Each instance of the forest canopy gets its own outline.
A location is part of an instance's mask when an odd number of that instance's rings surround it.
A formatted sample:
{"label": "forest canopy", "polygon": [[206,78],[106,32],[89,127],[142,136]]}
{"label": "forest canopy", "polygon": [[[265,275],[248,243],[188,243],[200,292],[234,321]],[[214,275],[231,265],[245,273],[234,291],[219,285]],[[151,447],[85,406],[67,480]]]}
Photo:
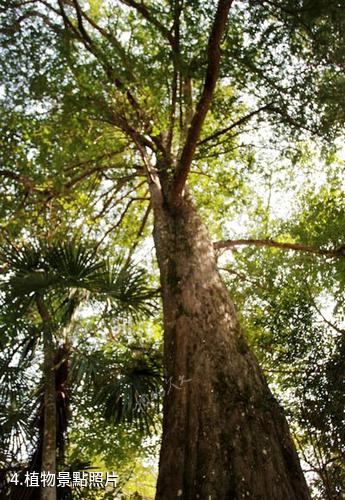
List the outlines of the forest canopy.
{"label": "forest canopy", "polygon": [[12,473],[97,471],[116,470],[119,477],[116,491],[41,487],[42,500],[61,498],[117,498],[197,499],[342,499],[345,488],[345,375],[344,354],[345,220],[343,127],[344,123],[345,5],[343,0],[192,0],[7,0],[0,2],[0,349],[0,486],[6,498],[34,498],[38,491],[9,482]]}

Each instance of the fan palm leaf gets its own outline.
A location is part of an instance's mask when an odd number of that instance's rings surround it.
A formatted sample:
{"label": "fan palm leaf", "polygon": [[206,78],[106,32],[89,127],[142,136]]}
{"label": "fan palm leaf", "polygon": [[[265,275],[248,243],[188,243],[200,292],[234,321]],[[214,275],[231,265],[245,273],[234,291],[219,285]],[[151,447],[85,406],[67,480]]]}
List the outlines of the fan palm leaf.
{"label": "fan palm leaf", "polygon": [[71,300],[70,289],[80,289],[89,292],[94,301],[106,302],[111,303],[112,315],[127,314],[137,317],[141,315],[150,315],[155,307],[155,297],[158,292],[148,285],[147,272],[120,256],[112,263],[98,257],[93,248],[80,241],[71,241],[57,244],[53,246],[42,245],[41,252],[37,246],[29,245],[22,248],[11,247],[9,253],[2,249],[0,255],[6,262],[9,271],[2,280],[0,288],[5,294],[7,302],[18,306],[26,299],[26,309],[30,306],[35,294],[44,294],[52,292],[60,296],[60,303],[74,309],[76,305],[76,294]]}
{"label": "fan palm leaf", "polygon": [[124,353],[114,353],[110,356],[104,354],[104,351],[96,351],[88,355],[77,352],[72,359],[72,370],[74,382],[78,387],[82,386],[87,387],[90,398],[90,404],[101,409],[102,415],[106,421],[116,425],[123,421],[135,425],[143,431],[148,431],[150,426],[154,424],[154,419],[161,400],[162,388],[162,364],[161,355],[157,353],[154,345],[147,345],[143,350],[135,349],[137,357],[133,357],[133,348]]}

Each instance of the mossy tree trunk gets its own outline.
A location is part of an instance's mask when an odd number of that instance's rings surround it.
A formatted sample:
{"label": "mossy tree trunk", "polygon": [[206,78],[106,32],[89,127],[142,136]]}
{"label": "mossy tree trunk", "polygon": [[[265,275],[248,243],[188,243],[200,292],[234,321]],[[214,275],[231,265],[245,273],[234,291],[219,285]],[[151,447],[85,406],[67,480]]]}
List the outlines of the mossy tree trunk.
{"label": "mossy tree trunk", "polygon": [[155,219],[154,237],[161,276],[164,312],[164,361],[166,381],[166,391],[164,405],[163,436],[156,500],[184,499],[189,500],[261,499],[266,500],[306,500],[310,497],[284,414],[269,389],[257,361],[251,352],[238,322],[233,304],[218,272],[212,243],[190,200],[184,197],[178,205],[171,209],[157,201],[154,205]]}

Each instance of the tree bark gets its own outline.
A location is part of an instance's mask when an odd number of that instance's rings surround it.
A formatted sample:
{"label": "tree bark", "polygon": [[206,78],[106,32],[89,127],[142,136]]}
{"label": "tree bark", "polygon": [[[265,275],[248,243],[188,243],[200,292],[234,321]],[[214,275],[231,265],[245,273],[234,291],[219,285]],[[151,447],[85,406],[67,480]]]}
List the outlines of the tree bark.
{"label": "tree bark", "polygon": [[270,391],[255,357],[250,351],[237,319],[234,306],[218,272],[212,242],[191,201],[185,198],[180,204],[172,209],[155,200],[153,204],[155,219],[154,236],[161,277],[164,313],[164,360],[166,383],[164,403],[163,434],[156,499],[211,500],[240,499],[260,500],[307,500],[310,496],[283,412]]}
{"label": "tree bark", "polygon": [[[57,471],[56,466],[56,427],[57,423],[56,408],[55,369],[54,371],[54,345],[52,332],[50,315],[41,296],[36,299],[37,306],[43,322],[43,347],[44,359],[43,364],[44,386],[44,411],[43,434],[42,467],[41,472],[46,474],[48,472],[56,476]],[[56,485],[52,486],[41,486],[41,500],[56,500],[57,496],[56,489]]]}

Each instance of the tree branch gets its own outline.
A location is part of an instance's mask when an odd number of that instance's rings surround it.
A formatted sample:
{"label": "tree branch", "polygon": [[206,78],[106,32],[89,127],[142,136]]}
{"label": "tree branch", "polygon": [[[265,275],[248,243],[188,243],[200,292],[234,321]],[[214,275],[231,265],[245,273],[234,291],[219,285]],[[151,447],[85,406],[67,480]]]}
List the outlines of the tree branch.
{"label": "tree branch", "polygon": [[198,142],[198,146],[199,145],[205,144],[205,143],[217,138],[222,135],[245,123],[251,119],[254,116],[265,110],[269,110],[271,106],[274,103],[269,103],[269,104],[262,106],[259,108],[242,117],[238,120],[234,122],[229,126],[212,134],[204,139]]}
{"label": "tree branch", "polygon": [[52,23],[48,16],[36,10],[32,10],[24,13],[11,24],[10,25],[6,25],[0,28],[0,33],[7,35],[13,35],[21,29],[21,23],[28,20],[33,17],[41,18],[44,23],[55,31],[57,30],[57,26]]}
{"label": "tree branch", "polygon": [[227,240],[215,242],[213,247],[217,250],[225,250],[234,248],[240,246],[270,247],[286,250],[292,250],[304,253],[306,253],[334,258],[338,258],[345,257],[345,244],[335,249],[324,249],[313,246],[297,243],[280,242],[269,239],[239,239],[237,240]]}
{"label": "tree branch", "polygon": [[35,185],[34,181],[33,181],[27,177],[13,172],[9,170],[3,169],[4,170],[0,170],[0,177],[5,177],[9,179],[14,180],[19,183],[20,183],[25,187],[27,191],[36,191],[37,189]]}
{"label": "tree branch", "polygon": [[69,191],[75,185],[87,178],[91,176],[95,173],[101,173],[105,171],[113,168],[113,165],[109,164],[111,165],[97,166],[84,171],[69,181],[65,184],[60,192],[65,193]]}
{"label": "tree branch", "polygon": [[[116,69],[109,61],[104,51],[97,42],[89,33],[87,28],[91,27],[110,42],[116,49],[129,75],[134,79],[130,65],[126,60],[123,48],[116,38],[99,25],[82,10],[79,0],[56,0],[60,9],[55,9],[48,4],[45,0],[29,0],[29,4],[37,2],[43,5],[52,11],[61,18],[66,29],[70,32],[74,39],[81,43],[88,52],[92,54],[102,67],[109,81],[114,84],[118,90],[124,93],[132,109],[135,113],[135,123],[141,123],[145,131],[151,138],[151,142],[150,146],[158,149],[165,158],[166,152],[160,136],[153,134],[152,129],[151,117],[142,109],[135,97],[118,75]],[[142,143],[148,145],[149,141],[145,140],[143,135],[133,128],[125,118],[118,116],[116,125],[127,133],[129,129],[139,137]],[[152,16],[146,7],[142,3],[138,4],[135,0],[127,3],[136,8],[144,15],[152,20]],[[71,19],[66,10],[66,4],[73,8],[76,20]],[[24,14],[23,19],[27,16],[45,16],[37,10]],[[173,41],[173,38],[169,31],[157,21],[158,25],[162,27],[168,33]],[[23,6],[19,1],[18,6]]]}
{"label": "tree branch", "polygon": [[167,140],[167,150],[171,151],[175,121],[176,117],[177,96],[178,90],[178,81],[181,77],[179,69],[180,51],[180,18],[182,10],[182,2],[179,0],[175,0],[174,5],[174,11],[172,31],[173,33],[173,38],[171,42],[172,52],[173,68],[173,72],[171,96],[171,103],[170,120],[168,133]]}
{"label": "tree branch", "polygon": [[149,198],[136,197],[134,198],[130,198],[130,199],[126,205],[120,216],[114,225],[113,225],[106,231],[102,237],[98,242],[95,248],[97,250],[111,232],[117,229],[121,224],[132,204],[137,201],[146,201],[150,202]]}
{"label": "tree branch", "polygon": [[313,306],[317,312],[324,322],[338,333],[343,334],[341,335],[345,334],[345,330],[339,327],[327,319],[323,314],[320,309],[317,305],[309,286],[306,282],[306,286],[308,294]]}
{"label": "tree branch", "polygon": [[174,45],[174,39],[172,35],[168,29],[154,16],[152,14],[146,5],[142,1],[138,2],[134,0],[119,0],[124,4],[133,8],[138,12],[148,21],[157,28],[162,35],[169,41],[170,45]]}
{"label": "tree branch", "polygon": [[144,230],[149,216],[152,209],[152,207],[151,202],[150,202],[145,212],[144,216],[137,233],[136,238],[134,242],[129,251],[127,258],[125,262],[125,266],[130,263],[132,257],[135,250],[139,243],[140,239],[141,236]]}
{"label": "tree branch", "polygon": [[206,115],[209,109],[219,74],[220,60],[221,55],[220,46],[221,40],[224,33],[229,12],[233,0],[219,0],[216,15],[213,24],[208,44],[208,59],[204,85],[202,93],[190,125],[186,141],[182,150],[181,157],[175,175],[171,192],[171,201],[175,201],[181,194],[185,185],[191,165],[194,154]]}
{"label": "tree branch", "polygon": [[122,92],[124,92],[131,106],[136,113],[138,119],[143,119],[145,116],[138,103],[130,91],[125,86],[116,73],[113,66],[109,62],[103,52],[89,35],[83,23],[83,18],[95,29],[96,29],[105,37],[105,31],[101,29],[84,14],[77,0],[71,0],[76,13],[78,30],[70,20],[65,12],[62,0],[58,0],[60,6],[61,12],[66,28],[70,30],[85,47],[101,64],[109,81],[115,84],[116,88]]}
{"label": "tree branch", "polygon": [[125,51],[123,47],[116,37],[111,33],[97,24],[94,19],[90,17],[81,9],[81,13],[83,17],[95,30],[99,32],[101,36],[109,41],[115,49],[120,57],[123,64],[131,78],[134,82],[135,78],[132,72],[132,66],[131,61],[128,61],[128,56]]}
{"label": "tree branch", "polygon": [[[111,165],[96,166],[82,172],[64,184],[59,191],[52,189],[47,189],[43,190],[38,187],[31,179],[25,176],[12,172],[8,170],[0,170],[0,177],[5,177],[9,179],[13,180],[23,185],[29,195],[31,193],[36,193],[44,196],[48,196],[48,199],[45,201],[50,201],[51,199],[56,198],[62,195],[66,195],[75,185],[92,176],[93,174],[102,173],[113,168],[113,165],[109,164]],[[132,176],[128,176],[125,178],[132,178]]]}

